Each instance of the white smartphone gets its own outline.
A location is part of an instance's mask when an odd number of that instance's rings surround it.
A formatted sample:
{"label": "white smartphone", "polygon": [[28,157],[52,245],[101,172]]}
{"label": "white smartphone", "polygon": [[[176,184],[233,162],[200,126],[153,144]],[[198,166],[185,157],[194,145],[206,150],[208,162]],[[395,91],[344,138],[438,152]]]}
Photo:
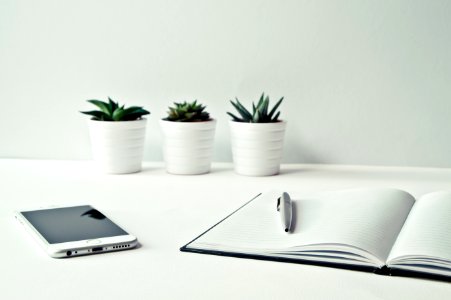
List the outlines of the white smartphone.
{"label": "white smartphone", "polygon": [[138,242],[136,237],[129,234],[96,209],[89,205],[83,205],[81,206],[42,208],[34,210],[19,211],[15,213],[15,217],[38,242],[46,251],[50,256],[56,258],[71,257],[83,255],[130,249],[136,247]]}

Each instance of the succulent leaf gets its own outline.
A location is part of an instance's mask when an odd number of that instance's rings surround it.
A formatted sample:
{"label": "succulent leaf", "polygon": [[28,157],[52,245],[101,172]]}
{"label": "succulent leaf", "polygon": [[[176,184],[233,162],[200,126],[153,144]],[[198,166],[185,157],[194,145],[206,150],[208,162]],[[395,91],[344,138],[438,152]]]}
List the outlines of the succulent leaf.
{"label": "succulent leaf", "polygon": [[[271,119],[272,117],[272,116],[276,111],[278,107],[279,107],[282,102],[284,98],[283,96],[274,106],[271,110],[269,114],[268,115]],[[276,115],[275,119],[277,120],[278,115]]]}
{"label": "succulent leaf", "polygon": [[252,117],[252,116],[248,110],[240,103],[238,99],[236,99],[236,102],[230,101],[231,103],[241,116],[242,116],[243,120],[251,119]]}
{"label": "succulent leaf", "polygon": [[92,120],[105,121],[129,121],[136,120],[141,118],[145,115],[150,114],[150,112],[142,108],[143,107],[133,106],[126,108],[125,109],[125,105],[120,105],[116,102],[115,102],[110,98],[108,98],[108,102],[104,102],[99,100],[87,100],[88,102],[93,104],[101,109],[96,111],[92,111],[80,112],[92,116]]}
{"label": "succulent leaf", "polygon": [[99,108],[100,108],[100,110],[106,114],[111,115],[111,114],[113,110],[110,110],[108,103],[105,103],[105,102],[93,99],[94,100],[87,100],[88,102],[93,104]]}
{"label": "succulent leaf", "polygon": [[263,92],[258,102],[257,107],[260,107],[262,105],[264,98],[264,94]]}
{"label": "succulent leaf", "polygon": [[167,117],[162,120],[180,122],[199,122],[206,121],[210,120],[210,116],[208,112],[204,111],[206,107],[195,100],[190,103],[185,101],[183,102],[174,102],[173,106],[168,108]]}
{"label": "succulent leaf", "polygon": [[109,120],[109,116],[102,111],[84,111],[86,112],[81,112],[81,113],[92,116],[94,118],[92,119],[101,120]]}
{"label": "succulent leaf", "polygon": [[113,101],[110,97],[108,97],[110,110],[112,112],[118,107],[118,103]]}
{"label": "succulent leaf", "polygon": [[240,118],[239,118],[233,114],[229,112],[226,113],[231,116],[233,119],[233,121],[242,122],[244,122],[244,120]]}
{"label": "succulent leaf", "polygon": [[114,121],[118,121],[122,119],[124,115],[125,111],[122,107],[118,108],[113,112],[113,113],[112,117]]}
{"label": "succulent leaf", "polygon": [[[229,112],[226,113],[231,116],[233,121],[239,122],[256,123],[262,123],[279,122],[278,118],[280,115],[280,111],[277,111],[282,102],[284,98],[283,96],[268,113],[270,100],[268,95],[266,98],[263,92],[256,105],[253,101],[252,106],[252,114],[245,108],[237,98],[235,98],[235,102],[231,100],[230,101],[232,105],[242,118],[240,118]],[[276,115],[273,117],[274,113]]]}

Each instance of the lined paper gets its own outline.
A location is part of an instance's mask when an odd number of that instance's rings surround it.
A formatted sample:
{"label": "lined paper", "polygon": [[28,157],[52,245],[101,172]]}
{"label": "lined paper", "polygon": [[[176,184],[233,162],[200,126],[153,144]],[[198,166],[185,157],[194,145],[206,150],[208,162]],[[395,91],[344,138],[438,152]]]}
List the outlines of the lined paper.
{"label": "lined paper", "polygon": [[451,192],[434,192],[426,195],[420,198],[414,206],[402,229],[390,255],[389,261],[393,262],[402,258],[412,258],[416,257],[429,258],[433,258],[437,261],[441,260],[443,264],[450,266],[451,262]]}
{"label": "lined paper", "polygon": [[192,243],[190,247],[222,249],[221,247],[238,251],[242,250],[247,252],[280,251],[298,250],[304,246],[313,245],[313,250],[341,250],[340,246],[358,249],[371,253],[380,261],[385,261],[406,218],[415,200],[409,193],[394,189],[378,189],[370,188],[320,193],[309,197],[304,197],[292,195],[295,222],[293,232],[288,234],[283,231],[281,222],[276,207],[276,200],[282,193],[274,192],[265,193],[241,209]]}

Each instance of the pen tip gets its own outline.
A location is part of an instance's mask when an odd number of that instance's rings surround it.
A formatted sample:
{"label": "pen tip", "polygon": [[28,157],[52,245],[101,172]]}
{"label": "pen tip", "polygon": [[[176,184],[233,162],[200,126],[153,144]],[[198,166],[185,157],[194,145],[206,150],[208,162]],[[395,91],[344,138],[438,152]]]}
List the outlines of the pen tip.
{"label": "pen tip", "polygon": [[285,228],[285,232],[288,232],[290,230],[287,228]]}

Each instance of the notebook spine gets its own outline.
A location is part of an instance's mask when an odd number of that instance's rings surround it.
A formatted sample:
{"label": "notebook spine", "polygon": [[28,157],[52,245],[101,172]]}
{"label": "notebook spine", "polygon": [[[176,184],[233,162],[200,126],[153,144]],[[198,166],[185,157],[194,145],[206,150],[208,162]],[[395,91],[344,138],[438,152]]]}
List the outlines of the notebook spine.
{"label": "notebook spine", "polygon": [[374,273],[380,275],[384,275],[389,276],[393,275],[391,273],[391,269],[385,265],[386,266],[380,267],[382,268],[375,269]]}

